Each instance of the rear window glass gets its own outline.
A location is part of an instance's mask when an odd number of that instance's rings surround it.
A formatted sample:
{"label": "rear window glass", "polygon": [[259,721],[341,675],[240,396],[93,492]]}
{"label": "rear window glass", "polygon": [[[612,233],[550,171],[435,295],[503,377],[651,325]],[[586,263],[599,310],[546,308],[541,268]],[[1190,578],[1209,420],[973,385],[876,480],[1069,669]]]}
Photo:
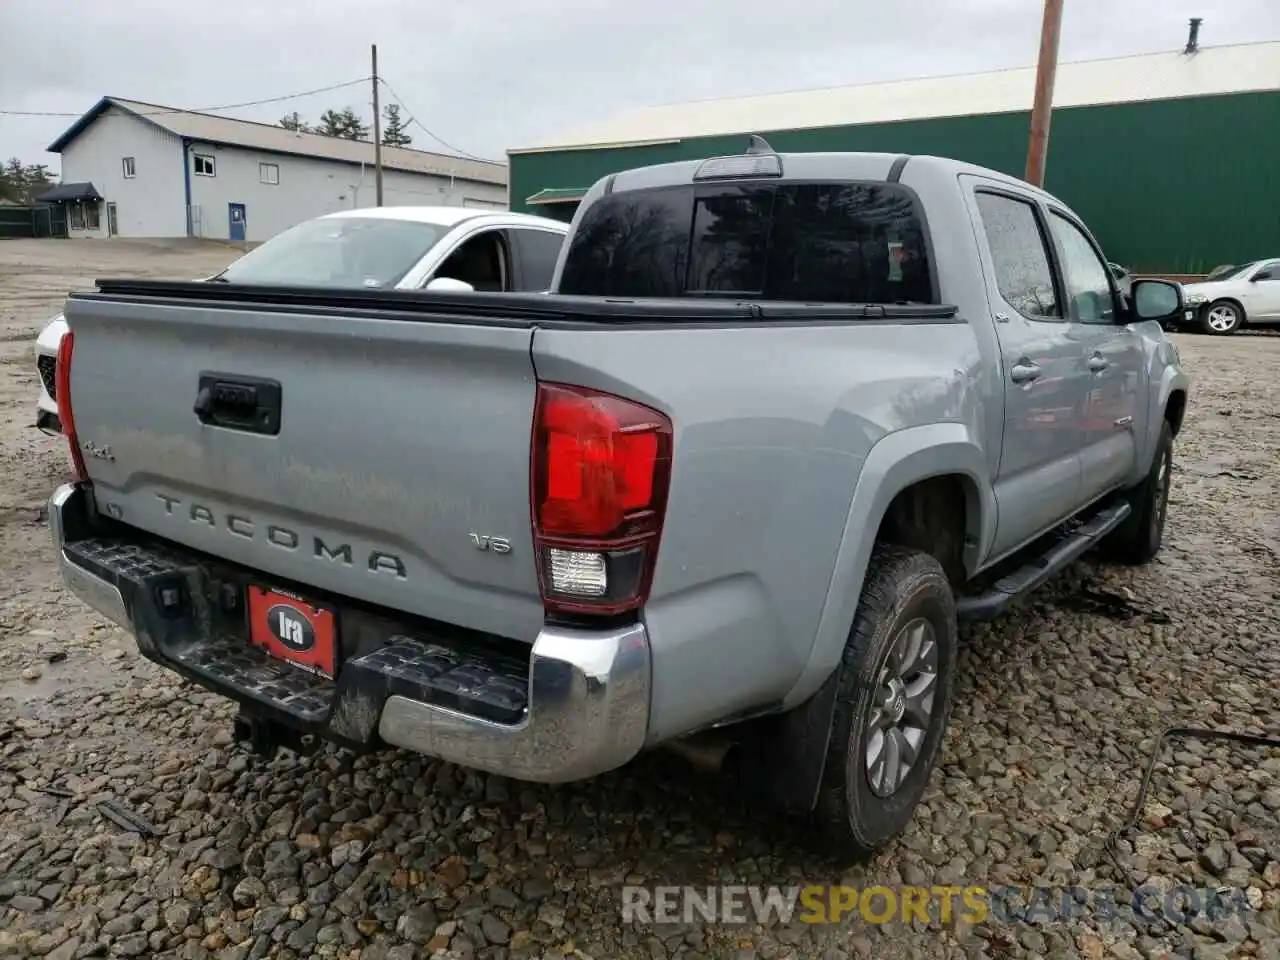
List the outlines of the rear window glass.
{"label": "rear window glass", "polygon": [[558,289],[563,294],[620,297],[703,297],[837,303],[936,303],[923,221],[912,194],[897,185],[881,183],[756,183],[695,185],[626,192],[601,197],[586,210],[571,242]]}

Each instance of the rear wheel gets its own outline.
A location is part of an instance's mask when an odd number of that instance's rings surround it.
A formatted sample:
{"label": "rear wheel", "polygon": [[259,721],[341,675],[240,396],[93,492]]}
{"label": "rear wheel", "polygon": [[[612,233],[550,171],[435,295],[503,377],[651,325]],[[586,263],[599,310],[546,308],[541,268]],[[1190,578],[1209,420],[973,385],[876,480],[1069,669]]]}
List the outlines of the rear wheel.
{"label": "rear wheel", "polygon": [[1205,311],[1201,321],[1204,332],[1213,335],[1227,335],[1235,333],[1241,326],[1244,318],[1242,309],[1235,303],[1223,300],[1213,302]]}
{"label": "rear wheel", "polygon": [[893,546],[879,546],[873,556],[842,662],[835,714],[817,810],[827,837],[842,856],[860,858],[871,855],[907,828],[928,782],[950,713],[956,661],[957,633],[955,604],[950,585],[939,561],[924,552]]}

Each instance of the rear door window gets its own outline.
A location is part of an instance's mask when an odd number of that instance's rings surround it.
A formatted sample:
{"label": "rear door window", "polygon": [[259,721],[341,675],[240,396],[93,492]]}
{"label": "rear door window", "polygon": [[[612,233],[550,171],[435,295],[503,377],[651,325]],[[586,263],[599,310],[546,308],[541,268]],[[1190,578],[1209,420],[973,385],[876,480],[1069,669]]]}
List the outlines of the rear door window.
{"label": "rear door window", "polygon": [[1026,317],[1037,320],[1062,319],[1062,313],[1057,298],[1047,244],[1034,207],[1030,202],[1001,194],[979,192],[976,197],[1000,295],[1008,305]]}
{"label": "rear door window", "polygon": [[733,185],[683,186],[620,193],[602,197],[585,212],[568,250],[559,288],[560,293],[618,297],[709,297],[831,303],[936,303],[923,218],[912,193],[893,183],[767,183],[753,182]]}

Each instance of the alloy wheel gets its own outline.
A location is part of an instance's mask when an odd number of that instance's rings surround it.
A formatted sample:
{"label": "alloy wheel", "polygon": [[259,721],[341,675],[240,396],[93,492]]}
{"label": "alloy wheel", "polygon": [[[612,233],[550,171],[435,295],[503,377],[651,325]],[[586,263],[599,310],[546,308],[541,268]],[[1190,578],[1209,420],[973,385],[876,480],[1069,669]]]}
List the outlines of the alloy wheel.
{"label": "alloy wheel", "polygon": [[1219,305],[1212,308],[1207,315],[1207,323],[1212,330],[1219,333],[1228,333],[1238,324],[1238,318],[1236,310],[1228,305]]}
{"label": "alloy wheel", "polygon": [[871,711],[866,728],[865,765],[870,788],[877,797],[888,797],[898,790],[914,766],[931,722],[938,679],[938,647],[933,625],[925,618],[916,618],[904,625],[893,640],[878,677]]}

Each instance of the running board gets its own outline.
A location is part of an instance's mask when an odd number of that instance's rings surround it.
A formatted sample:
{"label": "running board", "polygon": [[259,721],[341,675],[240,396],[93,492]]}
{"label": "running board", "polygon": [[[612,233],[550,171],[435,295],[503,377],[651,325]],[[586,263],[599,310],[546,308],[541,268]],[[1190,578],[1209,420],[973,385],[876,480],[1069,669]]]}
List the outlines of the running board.
{"label": "running board", "polygon": [[1022,566],[1005,575],[986,591],[977,595],[957,599],[957,615],[959,619],[973,621],[990,620],[1004,611],[1010,604],[1034,590],[1099,543],[1102,538],[1116,528],[1132,512],[1128,502],[1121,501],[1103,509],[1075,528],[1050,541],[1048,546]]}

